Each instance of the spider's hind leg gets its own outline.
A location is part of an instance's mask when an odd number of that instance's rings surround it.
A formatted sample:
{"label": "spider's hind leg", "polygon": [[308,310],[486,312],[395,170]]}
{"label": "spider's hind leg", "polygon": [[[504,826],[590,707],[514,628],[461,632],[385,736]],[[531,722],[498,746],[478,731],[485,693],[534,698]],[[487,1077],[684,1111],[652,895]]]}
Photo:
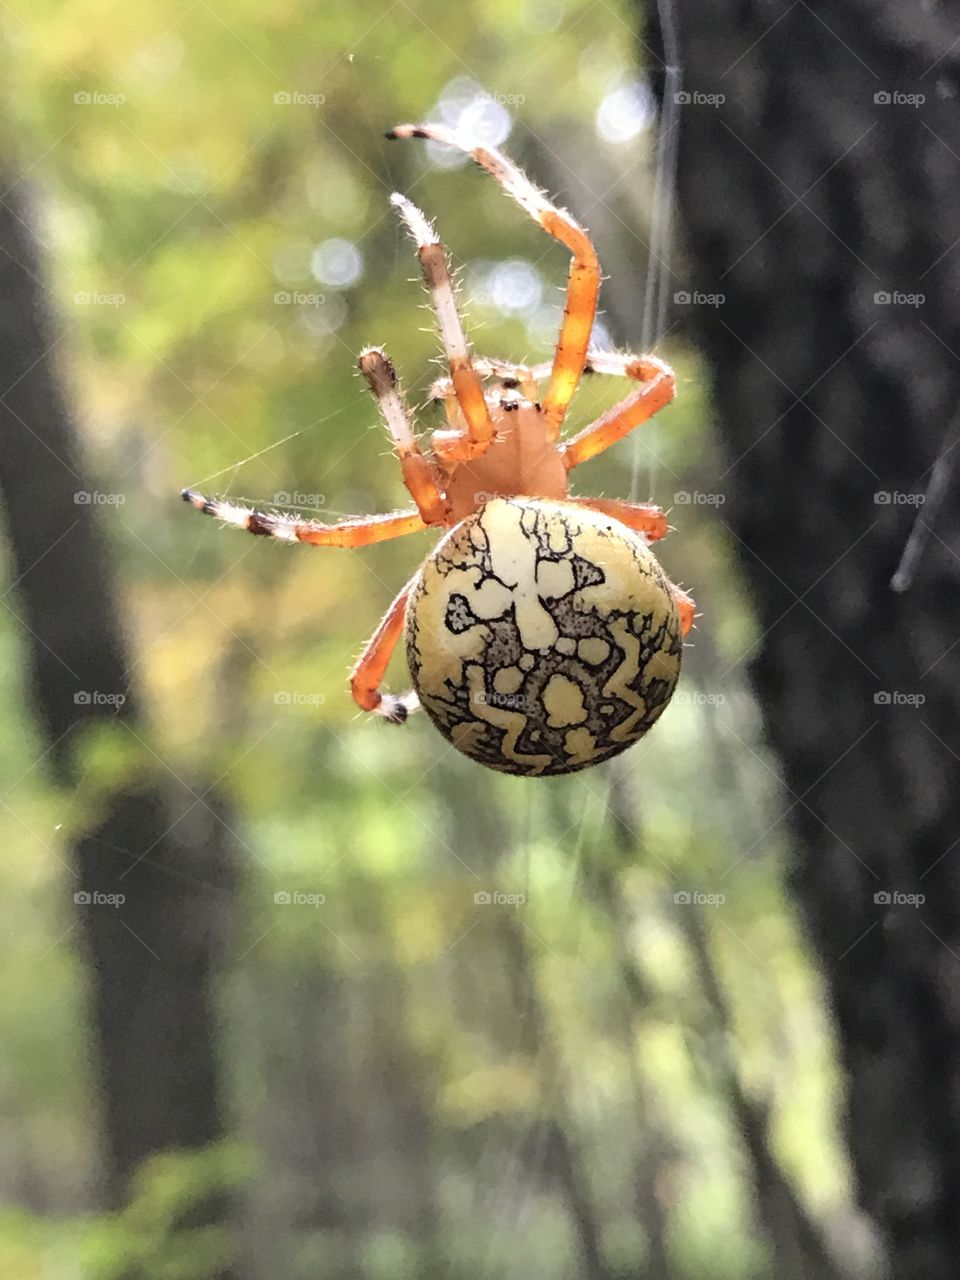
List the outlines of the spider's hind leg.
{"label": "spider's hind leg", "polygon": [[648,542],[657,541],[666,535],[669,528],[666,513],[657,505],[650,503],[634,503],[627,500],[568,496],[565,501],[611,516],[629,528],[643,534]]}
{"label": "spider's hind leg", "polygon": [[696,604],[692,596],[668,578],[667,583],[670,593],[673,598],[679,616],[681,635],[685,638],[693,626],[696,615]]}
{"label": "spider's hind leg", "polygon": [[[642,534],[648,542],[655,542],[667,534],[668,528],[666,513],[657,505],[650,503],[634,503],[624,500],[587,497],[567,497],[567,502],[609,515],[629,528]],[[681,635],[685,637],[692,628],[696,614],[696,605],[691,595],[667,578],[667,587],[674,602],[679,616]]]}

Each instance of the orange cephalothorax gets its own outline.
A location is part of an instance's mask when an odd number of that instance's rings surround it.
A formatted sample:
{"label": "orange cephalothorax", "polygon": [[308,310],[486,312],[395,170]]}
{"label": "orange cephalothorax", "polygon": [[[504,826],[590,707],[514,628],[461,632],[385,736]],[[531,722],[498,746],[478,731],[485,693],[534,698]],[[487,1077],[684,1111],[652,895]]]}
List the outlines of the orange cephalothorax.
{"label": "orange cephalothorax", "polygon": [[519,397],[510,397],[510,389],[506,388],[501,399],[488,398],[488,407],[495,430],[494,439],[483,453],[471,460],[447,462],[441,453],[441,463],[446,469],[445,489],[450,517],[455,521],[461,520],[495,497],[530,495],[551,499],[564,499],[567,495],[569,486],[567,469],[554,443],[549,440],[547,422],[540,408]]}

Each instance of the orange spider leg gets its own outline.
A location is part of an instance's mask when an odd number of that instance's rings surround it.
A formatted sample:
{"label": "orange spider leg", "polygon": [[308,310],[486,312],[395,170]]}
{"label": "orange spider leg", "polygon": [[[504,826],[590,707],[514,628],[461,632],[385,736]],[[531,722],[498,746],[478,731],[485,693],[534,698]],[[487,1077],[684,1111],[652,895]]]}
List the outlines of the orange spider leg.
{"label": "orange spider leg", "polygon": [[468,461],[476,456],[475,447],[469,438],[469,434],[455,427],[449,430],[439,430],[432,433],[431,440],[431,446],[435,454],[442,464],[448,468],[461,462]]}
{"label": "orange spider leg", "polygon": [[[613,517],[630,528],[642,533],[651,542],[661,539],[668,531],[667,516],[658,505],[647,503],[631,503],[624,500],[583,497],[568,497],[565,501],[602,512]],[[692,628],[696,613],[696,604],[688,593],[668,579],[667,585],[676,606],[679,615],[681,634],[685,637]]]}
{"label": "orange spider leg", "polygon": [[696,605],[692,597],[685,591],[668,579],[668,587],[673,598],[679,615],[681,634],[685,637],[692,628],[696,612]]}
{"label": "orange spider leg", "polygon": [[441,337],[449,364],[451,381],[468,427],[465,457],[478,457],[488,448],[495,435],[495,428],[486,403],[481,380],[472,363],[466,338],[457,310],[453,284],[444,248],[430,223],[419,209],[399,193],[393,193],[390,201],[399,211],[415,239],[425,281],[431,293]]}
{"label": "orange spider leg", "polygon": [[[628,371],[638,358],[634,355],[625,355],[610,351],[596,350],[588,350],[583,369],[583,374],[600,374],[616,376],[630,376]],[[527,371],[534,385],[550,375],[553,366],[552,362],[548,361],[527,367]]]}
{"label": "orange spider leg", "polygon": [[[443,401],[445,414],[450,430],[459,434],[464,434],[468,431],[466,424],[451,378],[444,378],[433,385],[441,391],[438,396],[431,395],[431,399]],[[442,389],[440,389],[440,382],[444,383]]]}
{"label": "orange spider leg", "polygon": [[436,465],[421,452],[413,431],[407,410],[399,390],[396,369],[381,348],[368,348],[361,353],[358,363],[377,401],[381,414],[398,452],[404,482],[417,505],[424,524],[431,525],[446,523],[446,504],[440,488],[440,477]]}
{"label": "orange spider leg", "polygon": [[192,490],[183,490],[181,496],[197,510],[254,534],[267,536],[289,542],[300,542],[312,545],[348,548],[361,547],[426,529],[426,525],[418,511],[399,512],[352,518],[330,525],[313,519],[305,520],[295,515],[261,512],[251,508],[209,498]]}
{"label": "orange spider leg", "polygon": [[453,465],[463,461],[469,461],[475,454],[475,449],[451,380],[445,379],[449,389],[443,397],[448,428],[434,430],[431,434],[431,449],[443,468],[449,471]]}
{"label": "orange spider leg", "polygon": [[456,147],[468,154],[498,181],[507,193],[550,235],[565,245],[572,255],[564,317],[555,353],[549,385],[542,406],[551,440],[556,440],[568,406],[579,383],[586,358],[596,310],[601,280],[601,268],[594,248],[585,230],[565,211],[556,208],[510,159],[497,150],[469,145],[443,126],[404,124],[387,132],[387,138],[425,138]]}
{"label": "orange spider leg", "polygon": [[632,503],[625,500],[588,497],[568,497],[564,501],[601,512],[614,518],[630,528],[643,534],[649,542],[657,541],[666,535],[669,528],[666,513],[658,506],[651,503]]}
{"label": "orange spider leg", "polygon": [[[612,376],[638,376],[632,369],[640,357],[633,354],[623,354],[607,350],[588,350],[583,368],[583,374],[600,374]],[[536,382],[546,378],[552,370],[552,363],[548,361],[529,367],[529,373]]]}
{"label": "orange spider leg", "polygon": [[[475,357],[473,361],[474,368],[481,378],[500,377],[506,385],[519,385],[525,398],[535,403],[537,397],[536,379],[533,370],[528,366],[498,359],[479,357]],[[437,380],[431,385],[429,396],[431,400],[448,402],[448,420],[457,425],[450,417],[449,408],[449,400],[452,390],[452,380],[446,376]],[[551,366],[546,365],[548,373]]]}
{"label": "orange spider leg", "polygon": [[565,466],[570,470],[607,449],[671,401],[675,394],[675,374],[669,366],[653,356],[621,357],[612,354],[607,357],[596,356],[590,360],[596,372],[619,372],[644,384],[622,401],[610,409],[593,423],[561,446]]}
{"label": "orange spider leg", "polygon": [[392,723],[403,723],[420,704],[413,690],[401,696],[382,694],[379,688],[394,650],[404,628],[407,602],[417,578],[415,574],[395,598],[351,670],[349,679],[353,698],[363,710],[379,714]]}
{"label": "orange spider leg", "polygon": [[[430,399],[444,402],[448,428],[434,431],[431,438],[432,449],[443,465],[450,466],[477,457],[451,378],[443,377],[435,381],[430,388]],[[513,392],[518,386],[532,405],[537,399],[536,383],[527,367],[504,361],[475,357],[472,365],[481,378],[500,376],[504,392]]]}

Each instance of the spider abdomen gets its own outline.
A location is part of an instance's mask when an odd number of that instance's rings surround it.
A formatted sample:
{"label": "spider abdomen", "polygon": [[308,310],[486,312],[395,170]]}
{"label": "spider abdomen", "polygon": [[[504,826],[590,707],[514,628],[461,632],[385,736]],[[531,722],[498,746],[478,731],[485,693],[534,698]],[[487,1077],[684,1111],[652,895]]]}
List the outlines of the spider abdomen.
{"label": "spider abdomen", "polygon": [[680,622],[665,574],[641,537],[609,516],[567,503],[516,498],[492,500],[452,529],[425,562],[410,597],[406,617],[407,654],[414,685],[427,714],[453,745],[476,761],[505,772],[533,776],[574,772],[616,755],[645,734],[666,707],[678,679],[682,649]]}

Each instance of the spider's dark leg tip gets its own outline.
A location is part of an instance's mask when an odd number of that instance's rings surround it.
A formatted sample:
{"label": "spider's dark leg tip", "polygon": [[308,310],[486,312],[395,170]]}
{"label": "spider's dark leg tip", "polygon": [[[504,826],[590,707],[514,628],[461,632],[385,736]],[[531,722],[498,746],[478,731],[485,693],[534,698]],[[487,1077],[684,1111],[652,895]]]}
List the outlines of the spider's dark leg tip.
{"label": "spider's dark leg tip", "polygon": [[402,700],[387,694],[381,702],[379,710],[383,717],[388,723],[400,725],[407,721],[409,714],[408,708]]}
{"label": "spider's dark leg tip", "polygon": [[195,508],[195,509],[207,514],[214,514],[214,503],[207,499],[202,494],[190,489],[183,489],[181,492],[181,498]]}
{"label": "spider's dark leg tip", "polygon": [[181,490],[181,498],[187,502],[197,510],[208,515],[216,515],[216,503],[206,498],[201,494],[195,491],[188,489]]}

